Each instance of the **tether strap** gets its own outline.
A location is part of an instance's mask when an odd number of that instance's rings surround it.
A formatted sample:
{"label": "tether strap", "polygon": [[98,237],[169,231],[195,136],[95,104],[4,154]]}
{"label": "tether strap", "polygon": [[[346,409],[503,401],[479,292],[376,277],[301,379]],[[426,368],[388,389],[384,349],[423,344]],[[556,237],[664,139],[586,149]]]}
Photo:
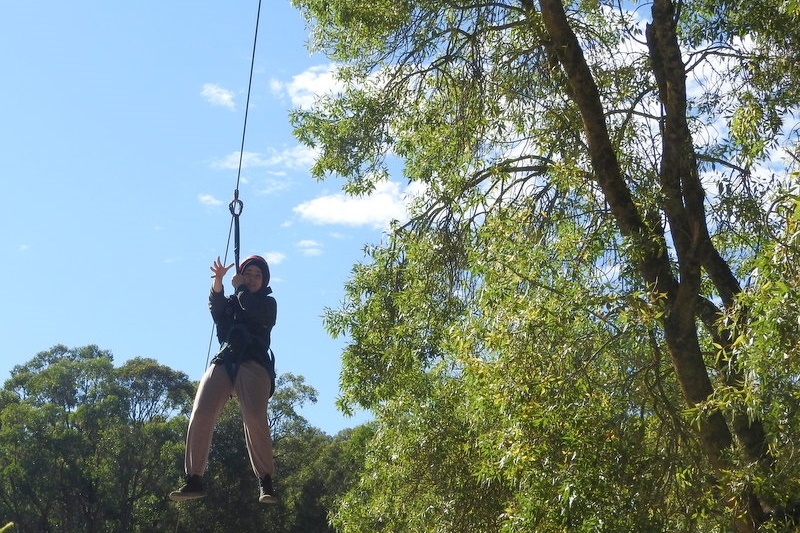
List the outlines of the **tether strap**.
{"label": "tether strap", "polygon": [[236,270],[238,273],[240,261],[240,230],[239,217],[243,209],[243,202],[239,199],[238,194],[239,193],[238,188],[234,192],[234,199],[230,202],[229,207],[232,217],[234,236],[234,255]]}

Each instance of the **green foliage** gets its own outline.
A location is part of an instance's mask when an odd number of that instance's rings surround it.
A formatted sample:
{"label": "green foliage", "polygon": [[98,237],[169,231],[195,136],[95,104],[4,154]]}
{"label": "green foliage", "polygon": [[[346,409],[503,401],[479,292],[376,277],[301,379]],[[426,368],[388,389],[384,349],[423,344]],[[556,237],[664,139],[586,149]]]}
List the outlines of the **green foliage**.
{"label": "green foliage", "polygon": [[800,296],[798,290],[800,279],[800,197],[796,188],[775,203],[774,217],[782,221],[783,231],[754,259],[753,284],[741,296],[739,309],[732,313],[732,320],[742,313],[748,313],[748,326],[734,342],[736,356],[748,368],[742,392],[737,394],[727,389],[720,389],[717,401],[730,410],[739,405],[751,419],[759,419],[772,429],[769,445],[775,461],[774,475],[765,476],[752,465],[744,464],[741,472],[731,473],[737,483],[753,483],[784,505],[792,495],[800,492],[800,472],[793,456],[800,438],[800,395],[797,384],[800,373]]}
{"label": "green foliage", "polygon": [[437,532],[460,531],[499,531],[505,501],[509,498],[511,488],[500,483],[483,481],[475,467],[475,432],[468,422],[465,410],[463,383],[443,376],[448,372],[438,367],[434,379],[426,380],[427,390],[416,389],[415,393],[396,397],[379,408],[376,414],[382,422],[375,427],[374,434],[368,444],[363,472],[357,485],[343,497],[334,516],[334,523],[340,532],[381,531],[428,531]]}
{"label": "green foliage", "polygon": [[354,482],[363,465],[364,441],[371,432],[367,427],[347,430],[333,437],[328,436],[312,428],[306,428],[294,431],[280,442],[276,449],[281,481],[281,521],[286,524],[284,530],[296,533],[311,532],[323,533],[336,531],[329,523],[329,515],[337,500]]}
{"label": "green foliage", "polygon": [[[38,354],[28,363],[14,368],[4,387],[5,401],[0,416],[0,504],[5,514],[13,516],[20,531],[152,531],[154,525],[170,519],[171,512],[163,498],[153,498],[153,494],[162,494],[170,487],[162,472],[174,469],[184,429],[182,421],[166,417],[174,410],[185,411],[191,400],[191,386],[184,375],[162,367],[152,360],[134,359],[117,369],[113,367],[111,354],[92,346],[76,349],[58,346]],[[134,389],[125,388],[132,381],[138,383]]]}
{"label": "green foliage", "polygon": [[[339,62],[343,92],[321,98],[313,109],[292,115],[297,138],[321,151],[312,173],[342,177],[344,191],[361,195],[385,178],[396,157],[406,179],[422,194],[412,203],[410,221],[395,224],[386,241],[368,249],[368,259],[354,267],[341,308],[326,310],[328,332],[349,341],[343,354],[341,408],[371,408],[377,417],[359,484],[345,495],[333,519],[340,531],[709,531],[760,528],[777,531],[798,518],[797,413],[797,296],[796,194],[789,194],[797,159],[798,61],[797,2],[657,2],[637,8],[614,2],[568,2],[560,20],[561,2],[478,3],[373,1],[370,5],[294,0],[309,20],[317,47]],[[386,14],[373,33],[365,21]]]}
{"label": "green foliage", "polygon": [[317,403],[317,390],[305,383],[305,378],[291,373],[281,373],[277,379],[275,395],[270,399],[268,417],[273,441],[278,442],[286,435],[306,428],[307,423],[303,417],[299,414],[299,410],[308,403]]}
{"label": "green foliage", "polygon": [[134,357],[115,369],[111,354],[94,346],[72,349],[60,345],[15,368],[0,393],[0,516],[15,520],[4,528],[25,533],[56,531],[61,533],[96,532],[144,533],[186,531],[220,532],[241,531],[265,531],[293,533],[331,532],[327,517],[337,497],[351,486],[360,467],[369,430],[361,427],[330,438],[310,426],[298,412],[307,402],[315,402],[317,393],[302,377],[286,373],[279,377],[277,390],[270,404],[270,419],[276,443],[276,489],[280,498],[279,505],[267,507],[257,502],[258,488],[244,445],[241,417],[235,399],[227,404],[216,429],[206,480],[208,496],[200,501],[176,505],[166,498],[182,477],[185,432],[196,384],[189,383],[186,376],[148,359]]}

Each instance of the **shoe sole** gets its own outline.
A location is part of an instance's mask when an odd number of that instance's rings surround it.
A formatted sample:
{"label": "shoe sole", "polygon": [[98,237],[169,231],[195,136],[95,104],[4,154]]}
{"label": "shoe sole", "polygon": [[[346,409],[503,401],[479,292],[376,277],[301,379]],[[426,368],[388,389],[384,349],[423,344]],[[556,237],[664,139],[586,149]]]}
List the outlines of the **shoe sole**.
{"label": "shoe sole", "polygon": [[268,495],[263,495],[265,496],[260,496],[259,501],[260,503],[267,504],[274,504],[278,502],[278,501],[277,497]]}
{"label": "shoe sole", "polygon": [[169,499],[173,501],[186,501],[190,500],[199,499],[204,497],[207,495],[204,493],[184,493],[176,491],[169,494]]}

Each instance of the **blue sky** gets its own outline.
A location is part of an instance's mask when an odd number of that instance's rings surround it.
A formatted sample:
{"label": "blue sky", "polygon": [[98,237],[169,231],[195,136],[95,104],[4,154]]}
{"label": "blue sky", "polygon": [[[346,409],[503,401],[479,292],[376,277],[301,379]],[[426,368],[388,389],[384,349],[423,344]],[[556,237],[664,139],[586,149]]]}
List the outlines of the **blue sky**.
{"label": "blue sky", "polygon": [[[1,276],[6,285],[6,307],[1,324],[0,380],[6,381],[12,368],[59,343],[75,348],[93,343],[112,352],[118,365],[132,357],[150,357],[198,380],[204,371],[212,325],[207,308],[211,260],[226,253],[230,216],[228,208],[235,186],[258,1],[167,1],[119,2],[80,0],[73,2],[4,2],[0,19],[0,179],[3,185]],[[300,374],[319,391],[319,402],[301,412],[313,425],[331,434],[369,419],[365,412],[348,419],[336,411],[342,341],[329,338],[320,319],[325,307],[338,307],[353,263],[363,259],[363,246],[380,240],[389,217],[403,218],[403,187],[392,181],[370,198],[355,200],[340,195],[340,179],[317,183],[307,171],[315,155],[293,139],[287,113],[294,107],[309,105],[314,96],[334,88],[329,61],[308,52],[305,23],[287,1],[263,1],[240,188],[243,257],[256,252],[270,259],[274,293],[280,309],[272,340],[280,371]]]}

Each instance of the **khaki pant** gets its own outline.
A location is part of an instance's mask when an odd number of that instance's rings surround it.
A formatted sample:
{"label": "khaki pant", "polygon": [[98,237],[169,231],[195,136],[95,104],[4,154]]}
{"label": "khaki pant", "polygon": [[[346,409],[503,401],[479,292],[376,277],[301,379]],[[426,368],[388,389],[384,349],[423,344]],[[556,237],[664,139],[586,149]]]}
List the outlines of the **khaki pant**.
{"label": "khaki pant", "polygon": [[201,379],[196,395],[186,437],[185,470],[188,475],[203,475],[206,468],[215,424],[225,404],[232,395],[237,397],[242,415],[246,444],[252,468],[257,477],[261,478],[274,472],[272,444],[267,418],[267,404],[270,392],[270,380],[267,370],[256,361],[250,360],[241,364],[235,382],[231,382],[223,364],[211,365]]}

